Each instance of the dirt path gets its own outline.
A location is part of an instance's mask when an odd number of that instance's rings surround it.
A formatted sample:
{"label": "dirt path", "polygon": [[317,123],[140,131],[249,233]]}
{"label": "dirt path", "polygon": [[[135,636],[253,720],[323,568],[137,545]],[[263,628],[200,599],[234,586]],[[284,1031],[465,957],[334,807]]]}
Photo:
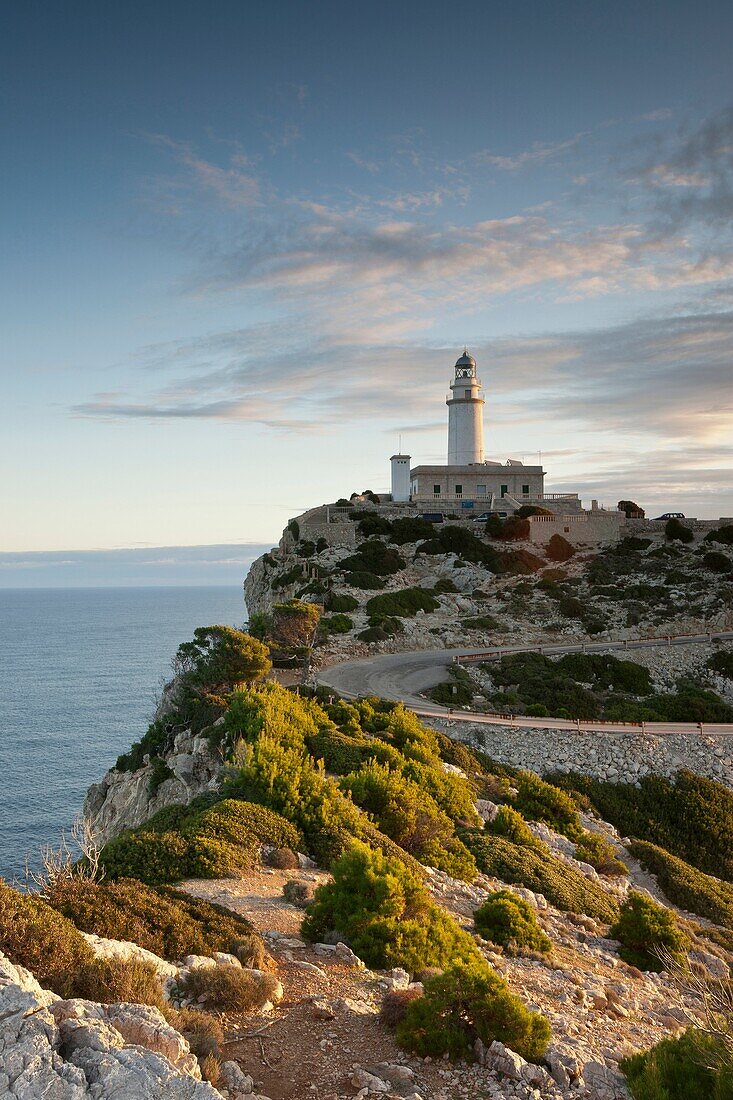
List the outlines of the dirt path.
{"label": "dirt path", "polygon": [[[247,917],[266,939],[284,988],[284,999],[269,1016],[237,1016],[230,1034],[241,1038],[227,1044],[226,1053],[254,1078],[256,1090],[275,1100],[327,1100],[355,1096],[359,1089],[348,1081],[356,1064],[367,1067],[381,1061],[410,1064],[394,1042],[393,1034],[379,1023],[378,1011],[384,991],[376,974],[339,963],[333,955],[324,957],[299,939],[302,911],[283,901],[282,887],[290,878],[323,882],[330,877],[322,872],[296,872],[259,869],[238,880],[190,881],[182,885],[190,893],[225,906]],[[446,1097],[436,1067],[425,1067],[420,1074],[420,1094],[427,1099]]]}

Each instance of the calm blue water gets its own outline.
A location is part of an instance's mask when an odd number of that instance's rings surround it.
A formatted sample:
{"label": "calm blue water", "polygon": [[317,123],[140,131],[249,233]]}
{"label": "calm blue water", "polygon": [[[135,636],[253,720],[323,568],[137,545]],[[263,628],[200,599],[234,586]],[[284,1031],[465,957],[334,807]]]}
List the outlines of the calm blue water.
{"label": "calm blue water", "polygon": [[215,624],[241,625],[246,616],[241,587],[149,588],[0,590],[0,876],[9,877],[22,871],[26,852],[34,862],[41,845],[55,843],[80,810],[86,791],[147,728],[162,679],[169,678],[171,659],[179,643],[190,638],[196,626]]}

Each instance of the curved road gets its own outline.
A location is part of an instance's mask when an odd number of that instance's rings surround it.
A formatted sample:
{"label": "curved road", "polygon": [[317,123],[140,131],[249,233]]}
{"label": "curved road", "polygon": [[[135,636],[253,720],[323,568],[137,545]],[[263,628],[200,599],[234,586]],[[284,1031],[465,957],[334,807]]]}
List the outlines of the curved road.
{"label": "curved road", "polygon": [[319,682],[346,697],[373,695],[394,701],[402,701],[421,716],[447,718],[451,720],[515,728],[536,728],[614,733],[647,732],[657,735],[686,733],[733,734],[733,724],[665,723],[625,723],[517,716],[505,717],[464,710],[451,711],[425,700],[424,692],[446,680],[450,666],[457,658],[462,664],[515,652],[541,652],[545,654],[606,651],[610,649],[626,650],[662,646],[709,643],[714,640],[733,640],[733,631],[708,634],[675,636],[661,639],[622,640],[554,645],[501,647],[491,650],[442,649],[400,652],[353,660],[326,668],[318,674]]}

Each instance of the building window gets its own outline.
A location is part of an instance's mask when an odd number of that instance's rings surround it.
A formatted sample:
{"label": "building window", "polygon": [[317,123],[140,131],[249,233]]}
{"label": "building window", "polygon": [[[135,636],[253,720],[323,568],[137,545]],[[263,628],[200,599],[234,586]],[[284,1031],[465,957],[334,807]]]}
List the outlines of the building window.
{"label": "building window", "polygon": [[530,488],[529,484],[526,484],[522,486],[522,491],[523,495],[528,496],[530,492]]}
{"label": "building window", "polygon": [[487,496],[487,486],[484,484],[477,484],[477,496]]}
{"label": "building window", "polygon": [[470,399],[471,395],[471,390],[464,390],[464,396],[466,399]]}
{"label": "building window", "polygon": [[462,484],[456,484],[455,487],[455,492],[456,496],[461,496],[462,494]]}
{"label": "building window", "polygon": [[508,485],[501,485],[501,498],[505,497],[508,493]]}
{"label": "building window", "polygon": [[438,484],[434,484],[433,488],[433,492],[435,496],[440,495],[441,491],[441,486]]}

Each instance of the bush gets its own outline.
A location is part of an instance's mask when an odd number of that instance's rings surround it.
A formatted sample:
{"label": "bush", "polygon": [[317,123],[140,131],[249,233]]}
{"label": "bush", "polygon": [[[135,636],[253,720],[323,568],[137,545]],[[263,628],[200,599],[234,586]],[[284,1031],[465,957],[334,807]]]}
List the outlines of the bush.
{"label": "bush", "polygon": [[390,535],[392,530],[392,524],[385,518],[376,514],[367,513],[358,521],[357,528],[359,534],[366,538],[370,538],[374,536]]}
{"label": "bush", "polygon": [[711,571],[724,574],[731,572],[731,559],[724,553],[717,551],[709,551],[703,555],[702,559],[703,565]]}
{"label": "bush", "polygon": [[443,707],[461,707],[468,706],[473,700],[473,689],[467,684],[453,679],[434,686],[427,693],[432,700]]}
{"label": "bush", "polygon": [[481,615],[470,617],[463,620],[462,624],[465,628],[486,631],[498,631],[502,629],[502,625],[492,615]]}
{"label": "bush", "polygon": [[272,608],[272,626],[273,638],[277,644],[287,647],[298,647],[310,644],[318,626],[320,618],[320,608],[315,604],[302,601],[298,599],[293,599],[285,603],[275,603]]}
{"label": "bush", "polygon": [[663,949],[675,958],[680,958],[689,946],[689,941],[679,928],[673,913],[668,909],[659,905],[650,898],[632,890],[621,906],[619,918],[608,934],[620,942],[619,954],[626,962],[642,970],[661,971],[664,967],[657,953]]}
{"label": "bush", "polygon": [[267,855],[264,861],[268,867],[283,870],[293,870],[300,868],[300,863],[297,855],[289,848],[273,848]]}
{"label": "bush", "polygon": [[410,617],[414,616],[419,609],[428,612],[439,609],[439,601],[425,589],[415,587],[395,591],[372,597],[367,601],[366,608],[369,615]]}
{"label": "bush", "polygon": [[270,1000],[279,983],[275,976],[258,970],[243,969],[233,966],[215,966],[190,970],[181,984],[181,988],[187,998],[206,1005],[211,1009],[222,1012],[246,1012],[259,1008]]}
{"label": "bush", "polygon": [[128,940],[168,960],[178,960],[189,954],[212,955],[217,951],[229,951],[235,939],[256,934],[246,919],[211,903],[171,889],[155,890],[136,880],[94,883],[77,878],[58,882],[48,900],[53,909],[67,918],[81,931],[107,938]]}
{"label": "bush", "polygon": [[563,777],[553,777],[555,782],[588,796],[600,817],[612,823],[623,836],[631,836],[657,845],[702,871],[729,881],[733,880],[733,792],[718,782],[697,775],[686,769],[681,769],[672,780],[656,776],[646,776],[640,779],[638,785],[605,783],[572,773]]}
{"label": "bush", "polygon": [[174,662],[174,671],[185,679],[186,684],[210,690],[215,688],[222,692],[232,691],[239,684],[252,682],[262,678],[270,670],[271,664],[267,647],[260,641],[232,627],[218,625],[195,629],[192,641],[179,646]]}
{"label": "bush", "polygon": [[372,759],[358,771],[345,776],[341,781],[341,788],[348,793],[354,803],[364,809],[377,824],[381,831],[412,855],[454,876],[471,880],[476,877],[476,867],[473,859],[453,834],[453,823],[422,785],[392,771],[387,767]]}
{"label": "bush", "polygon": [[348,594],[336,594],[329,592],[326,597],[325,606],[328,611],[336,613],[347,613],[357,609],[359,605],[359,601],[354,597]]}
{"label": "bush", "polygon": [[691,1100],[696,1097],[707,1097],[711,1100],[729,1100],[733,1093],[733,1073],[730,1063],[730,1055],[725,1050],[720,1040],[695,1029],[689,1029],[678,1038],[663,1040],[649,1050],[626,1058],[620,1064],[634,1100]]}
{"label": "bush", "polygon": [[174,829],[160,831],[160,824],[172,821],[168,810],[156,815],[138,830],[124,832],[107,844],[102,851],[101,862],[110,878],[135,878],[152,885],[180,881],[186,878],[217,878],[239,873],[255,866],[262,842],[300,849],[300,834],[287,820],[261,806],[232,799],[220,801],[208,809],[179,813],[177,809]]}
{"label": "bush", "polygon": [[421,990],[415,987],[390,990],[385,994],[380,1011],[380,1022],[393,1029],[394,1029],[403,1021],[410,1004],[424,994]]}
{"label": "bush", "polygon": [[515,541],[527,539],[530,533],[530,524],[528,519],[516,516],[509,516],[504,522],[498,537],[504,541]]}
{"label": "bush", "polygon": [[722,525],[718,528],[710,531],[706,534],[704,541],[715,542],[727,545],[733,545],[733,524]]}
{"label": "bush", "polygon": [[519,954],[534,951],[547,954],[553,945],[538,924],[535,911],[529,903],[511,890],[502,889],[491,893],[488,897],[474,913],[474,920],[476,929],[482,937],[502,947],[508,954]]}
{"label": "bush", "polygon": [[542,893],[552,905],[561,910],[589,916],[605,923],[610,923],[618,916],[618,910],[612,898],[599,886],[588,879],[570,865],[554,856],[544,845],[530,848],[499,836],[488,836],[476,831],[465,831],[460,834],[474,856],[480,871],[498,878],[508,884],[525,886],[537,893]]}
{"label": "bush", "polygon": [[563,790],[545,781],[532,772],[520,770],[515,777],[515,784],[517,791],[513,805],[525,819],[546,823],[558,832],[574,837],[578,835],[580,830],[580,823],[576,806],[571,797]]}
{"label": "bush", "polygon": [[291,904],[298,908],[305,909],[309,906],[313,899],[315,890],[312,882],[306,881],[290,880],[284,884],[283,891],[283,897]]}
{"label": "bush", "polygon": [[493,821],[487,822],[484,827],[486,831],[498,836],[502,836],[510,840],[515,844],[527,847],[536,848],[541,847],[540,842],[531,831],[522,815],[508,805],[501,805]]}
{"label": "bush", "polygon": [[105,1004],[128,1003],[152,1005],[162,1010],[165,1005],[160,981],[156,967],[153,963],[136,959],[96,958],[91,962],[79,968],[74,983],[74,996],[80,998]]}
{"label": "bush", "polygon": [[403,517],[392,521],[392,527],[390,541],[399,545],[407,543],[413,543],[434,537],[436,527],[428,521],[417,518]]}
{"label": "bush", "polygon": [[403,967],[412,973],[427,966],[445,966],[455,961],[477,958],[477,950],[470,936],[432,902],[422,881],[402,862],[355,842],[350,849],[332,868],[333,881],[319,887],[304,919],[301,931],[305,939],[315,942],[338,931],[368,966],[380,968]]}
{"label": "bush", "polygon": [[576,552],[571,543],[562,536],[556,533],[552,535],[547,545],[545,552],[548,559],[555,562],[564,562],[570,559]]}
{"label": "bush", "polygon": [[93,965],[95,958],[93,951],[81,934],[67,918],[56,912],[36,896],[21,894],[0,881],[0,950],[14,963],[30,970],[41,984],[66,998],[74,996],[78,974],[85,968]]}
{"label": "bush", "polygon": [[589,864],[601,874],[611,877],[616,877],[624,875],[628,872],[628,868],[618,856],[612,842],[605,836],[601,834],[584,830],[576,843],[575,858]]}
{"label": "bush", "polygon": [[671,903],[733,930],[733,886],[714,877],[707,875],[659,847],[644,841],[632,841],[629,848],[633,856],[639,860],[645,868],[655,875],[661,888]]}
{"label": "bush", "polygon": [[348,615],[339,613],[326,618],[321,619],[320,625],[326,634],[345,634],[350,632],[354,627],[354,622]]}
{"label": "bush", "polygon": [[707,666],[710,670],[729,679],[733,680],[733,652],[720,651],[708,659]]}
{"label": "bush", "polygon": [[150,798],[154,797],[160,787],[167,779],[172,777],[174,773],[165,760],[160,757],[154,757],[151,762],[151,770],[148,782],[148,794]]}
{"label": "bush", "polygon": [[475,1041],[479,1038],[487,1047],[496,1039],[530,1061],[537,1062],[543,1055],[551,1038],[548,1021],[538,1013],[531,1013],[516,995],[511,992],[501,977],[482,960],[452,967],[443,974],[429,979],[425,984],[425,995],[413,1001],[397,1029],[397,1041],[416,1055],[436,1057],[446,1054],[453,1059],[472,1058]]}
{"label": "bush", "polygon": [[406,563],[397,551],[377,538],[361,544],[356,553],[343,559],[339,564],[339,568],[346,572],[363,572],[375,574],[381,577],[393,574],[405,568]]}
{"label": "bush", "polygon": [[370,572],[362,571],[347,572],[344,576],[344,583],[352,587],[367,590],[376,590],[385,588],[385,583],[383,579]]}
{"label": "bush", "polygon": [[694,535],[691,529],[687,527],[678,520],[673,518],[668,520],[665,525],[665,538],[669,541],[679,541],[683,543],[689,543],[693,541]]}
{"label": "bush", "polygon": [[192,1053],[201,1060],[211,1056],[218,1058],[224,1043],[224,1032],[221,1022],[210,1013],[190,1008],[183,1008],[178,1010],[166,1007],[166,1017],[171,1026],[181,1033],[188,1043]]}
{"label": "bush", "polygon": [[327,772],[343,775],[358,769],[366,757],[369,744],[363,737],[355,738],[347,735],[338,730],[325,728],[315,735],[308,738],[307,745],[310,754],[317,760],[323,760]]}

